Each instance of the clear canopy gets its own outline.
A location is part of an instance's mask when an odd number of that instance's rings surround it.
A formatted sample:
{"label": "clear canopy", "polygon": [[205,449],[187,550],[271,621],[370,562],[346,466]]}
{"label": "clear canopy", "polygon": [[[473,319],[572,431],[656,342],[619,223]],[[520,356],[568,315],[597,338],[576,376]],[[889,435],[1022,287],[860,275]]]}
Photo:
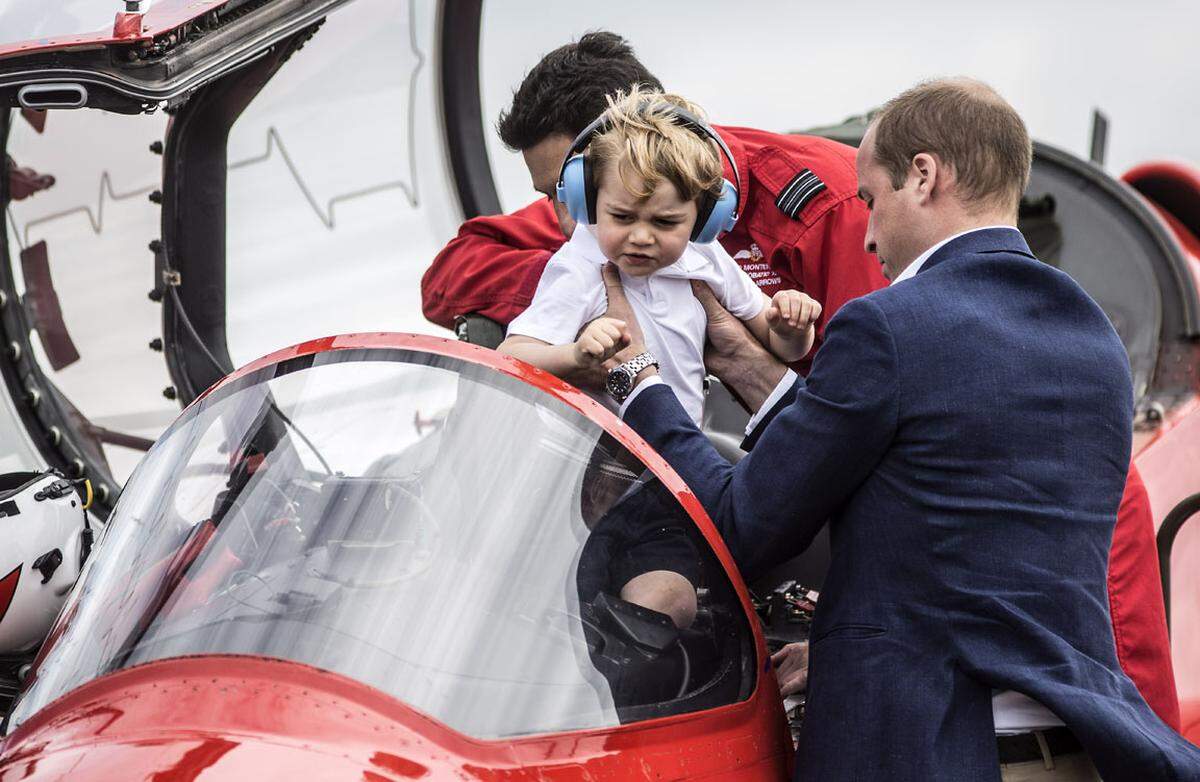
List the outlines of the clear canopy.
{"label": "clear canopy", "polygon": [[[707,708],[744,699],[753,685],[753,654],[745,615],[723,570],[674,496],[602,428],[551,395],[488,367],[420,352],[356,348],[295,358],[232,381],[188,409],[158,442],[131,478],[97,550],[63,612],[62,628],[10,718],[16,726],[52,700],[104,673],[163,658],[202,654],[254,655],[295,660],[357,679],[396,697],[466,734],[487,738],[595,727]],[[699,612],[680,627],[666,615],[620,598],[629,578],[655,569],[683,574],[695,589]]]}

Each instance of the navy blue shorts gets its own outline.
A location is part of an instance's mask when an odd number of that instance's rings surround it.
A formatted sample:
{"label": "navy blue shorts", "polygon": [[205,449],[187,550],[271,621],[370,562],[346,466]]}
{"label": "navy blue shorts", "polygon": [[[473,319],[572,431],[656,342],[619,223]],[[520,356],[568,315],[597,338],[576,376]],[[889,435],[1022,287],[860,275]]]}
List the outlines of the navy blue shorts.
{"label": "navy blue shorts", "polygon": [[694,536],[698,534],[684,510],[656,479],[637,485],[596,522],[582,550],[577,575],[577,584],[581,601],[590,603],[601,592],[618,597],[623,586],[638,575],[657,570],[671,571],[681,575],[696,587],[699,583],[702,566]]}

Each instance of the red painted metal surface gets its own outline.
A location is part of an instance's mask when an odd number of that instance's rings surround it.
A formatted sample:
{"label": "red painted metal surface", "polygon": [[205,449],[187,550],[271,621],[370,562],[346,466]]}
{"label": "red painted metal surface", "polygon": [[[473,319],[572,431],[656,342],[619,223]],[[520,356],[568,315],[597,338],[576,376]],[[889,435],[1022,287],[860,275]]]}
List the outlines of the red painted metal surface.
{"label": "red painted metal surface", "polygon": [[[1171,552],[1171,647],[1182,720],[1182,732],[1192,742],[1200,745],[1200,586],[1200,520],[1195,520],[1181,531]],[[1200,490],[1200,398],[1193,398],[1170,412],[1147,442],[1135,444],[1135,461],[1147,487],[1156,527],[1160,526],[1167,514],[1183,499]]]}
{"label": "red painted metal surface", "polygon": [[[1181,501],[1200,490],[1200,382],[1189,399],[1167,411],[1164,421],[1151,432],[1135,436],[1134,458],[1145,481],[1156,525]],[[1172,654],[1180,703],[1183,735],[1200,745],[1200,580],[1200,520],[1195,520],[1178,535],[1172,551]],[[1176,238],[1185,253],[1196,285],[1200,288],[1200,169],[1182,162],[1153,161],[1136,166],[1124,174],[1121,179],[1145,197]],[[1200,347],[1195,348],[1190,360],[1200,366]]]}
{"label": "red painted metal surface", "polygon": [[[1200,169],[1185,163],[1170,161],[1153,161],[1138,165],[1126,172],[1121,179],[1145,197],[1168,226],[1189,258],[1190,265],[1196,284],[1200,288]],[[1159,193],[1158,200],[1148,193]]]}
{"label": "red painted metal surface", "polygon": [[150,663],[97,679],[47,707],[8,739],[0,766],[0,782],[69,778],[95,782],[280,779],[412,780],[619,780],[652,779],[774,780],[786,778],[791,748],[784,749],[780,717],[761,688],[750,701],[717,710],[615,728],[493,742],[470,739],[356,681],[293,662],[242,657],[192,657]]}
{"label": "red painted metal surface", "polygon": [[1139,190],[1139,183],[1155,179],[1163,178],[1173,180],[1189,188],[1195,193],[1200,194],[1200,169],[1191,164],[1177,161],[1161,160],[1157,161],[1148,161],[1137,165],[1130,169],[1122,175],[1121,180]]}
{"label": "red painted metal surface", "polygon": [[[119,13],[120,3],[113,2],[113,10],[116,15],[113,26],[100,29],[63,31],[52,36],[0,42],[0,58],[18,55],[49,51],[91,47],[116,43],[127,43],[149,40],[225,4],[229,0],[157,0],[145,14],[129,14]],[[128,17],[137,17],[136,22]]]}
{"label": "red painted metal surface", "polygon": [[119,12],[116,15],[113,27],[113,38],[120,40],[137,39],[143,31],[143,21],[144,15],[140,13],[131,13]]}
{"label": "red painted metal surface", "polygon": [[0,580],[0,621],[2,621],[11,605],[21,574],[23,563],[18,565]]}
{"label": "red painted metal surface", "polygon": [[1180,709],[1181,713],[1181,734],[1194,744],[1200,745],[1200,700],[1181,701]]}
{"label": "red painted metal surface", "polygon": [[[762,633],[732,560],[699,503],[665,461],[625,424],[582,392],[547,373],[493,351],[456,341],[420,335],[380,333],[327,337],[281,350],[251,363],[215,384],[200,399],[235,379],[285,360],[335,350],[402,349],[451,357],[492,368],[553,395],[605,429],[642,460],[680,500],[714,550],[735,587],[754,633],[757,686],[749,699],[738,704],[615,727],[494,741],[472,739],[379,691],[351,679],[294,662],[250,657],[210,656],[162,660],[109,674],[71,691],[33,716],[0,744],[0,781],[76,778],[97,782],[138,779],[166,782],[229,780],[276,778],[398,780],[632,780],[639,779],[784,780],[790,775],[793,752]],[[54,627],[45,647],[62,631]]]}

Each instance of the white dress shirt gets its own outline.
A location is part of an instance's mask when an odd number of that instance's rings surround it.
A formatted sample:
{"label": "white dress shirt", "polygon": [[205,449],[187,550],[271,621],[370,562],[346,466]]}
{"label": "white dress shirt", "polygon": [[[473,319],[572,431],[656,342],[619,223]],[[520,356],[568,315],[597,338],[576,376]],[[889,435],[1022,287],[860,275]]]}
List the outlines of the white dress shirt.
{"label": "white dress shirt", "polygon": [[997,229],[1005,229],[1017,231],[1015,227],[1007,225],[995,225],[980,228],[970,229],[948,237],[936,243],[925,251],[903,270],[891,284],[895,284],[915,276],[930,257],[943,246],[953,240],[970,233],[977,231]]}

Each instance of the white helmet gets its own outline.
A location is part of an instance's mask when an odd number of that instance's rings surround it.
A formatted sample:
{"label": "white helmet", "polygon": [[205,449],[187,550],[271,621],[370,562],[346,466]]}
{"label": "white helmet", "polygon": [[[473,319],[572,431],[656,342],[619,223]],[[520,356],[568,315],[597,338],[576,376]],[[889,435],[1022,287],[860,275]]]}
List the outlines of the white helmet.
{"label": "white helmet", "polygon": [[81,482],[68,480],[54,472],[20,472],[0,475],[0,655],[27,651],[42,642],[78,576],[92,545],[92,531],[87,519],[84,500],[75,488]]}

